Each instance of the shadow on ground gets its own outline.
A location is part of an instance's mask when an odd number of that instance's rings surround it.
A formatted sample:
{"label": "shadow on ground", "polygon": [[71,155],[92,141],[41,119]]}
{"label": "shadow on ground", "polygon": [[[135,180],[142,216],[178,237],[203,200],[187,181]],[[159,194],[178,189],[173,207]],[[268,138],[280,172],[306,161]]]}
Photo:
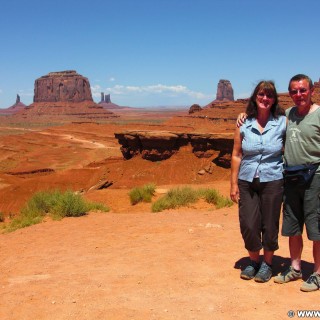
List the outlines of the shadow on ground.
{"label": "shadow on ground", "polygon": [[[290,265],[290,258],[287,258],[276,255],[274,255],[273,262],[273,275],[277,275],[278,273],[282,272],[287,269]],[[301,268],[303,273],[303,280],[306,280],[313,271],[313,263],[302,260],[301,264]],[[250,261],[249,257],[243,257],[236,261],[234,267],[236,269],[238,269],[243,270],[250,262]]]}

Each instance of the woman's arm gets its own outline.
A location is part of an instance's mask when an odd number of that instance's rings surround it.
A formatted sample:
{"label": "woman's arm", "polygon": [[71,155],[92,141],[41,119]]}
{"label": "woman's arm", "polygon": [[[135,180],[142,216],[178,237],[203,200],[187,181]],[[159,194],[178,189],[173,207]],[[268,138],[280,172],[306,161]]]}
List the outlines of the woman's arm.
{"label": "woman's arm", "polygon": [[242,157],[242,141],[240,133],[240,128],[237,127],[235,131],[234,138],[234,143],[231,160],[231,177],[230,184],[231,182],[230,191],[230,197],[233,202],[238,203],[240,197],[238,185],[238,177],[240,165]]}

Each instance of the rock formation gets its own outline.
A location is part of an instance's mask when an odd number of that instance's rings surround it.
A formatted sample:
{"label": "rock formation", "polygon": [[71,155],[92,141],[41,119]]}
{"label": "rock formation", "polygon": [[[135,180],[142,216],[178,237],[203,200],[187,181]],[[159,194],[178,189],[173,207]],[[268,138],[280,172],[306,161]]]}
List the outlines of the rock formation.
{"label": "rock formation", "polygon": [[319,78],[319,82],[314,82],[314,94],[312,98],[313,102],[316,102],[314,103],[320,104],[320,80]]}
{"label": "rock formation", "polygon": [[113,117],[119,117],[112,112],[106,109],[93,101],[90,84],[87,78],[82,76],[72,69],[67,71],[51,72],[35,80],[34,91],[34,102],[22,111],[18,113],[14,116],[27,120],[38,121],[35,119],[45,119],[48,121],[60,121],[63,117],[65,121],[95,121],[101,119]]}
{"label": "rock formation", "polygon": [[111,102],[111,99],[110,94],[104,94],[104,92],[101,92],[101,101],[97,104],[103,107],[103,108],[107,110],[116,109],[121,109],[126,108],[121,106],[120,106]]}
{"label": "rock formation", "polygon": [[163,131],[125,131],[114,134],[121,146],[121,152],[126,160],[139,155],[144,159],[152,161],[158,161],[167,159],[179,151],[180,147],[187,146],[191,147],[193,154],[199,158],[209,158],[217,154],[217,156],[214,161],[218,165],[230,168],[230,162],[233,143],[233,133],[217,134],[187,133]]}
{"label": "rock formation", "polygon": [[16,100],[15,104],[8,108],[11,109],[15,109],[15,111],[18,111],[25,108],[26,106],[23,102],[22,104],[19,94],[17,94]]}
{"label": "rock formation", "polygon": [[189,115],[190,114],[201,111],[203,109],[199,106],[201,105],[195,104],[194,104],[190,107],[189,111]]}
{"label": "rock formation", "polygon": [[234,97],[233,90],[232,86],[229,80],[222,80],[224,79],[220,80],[218,84],[216,97],[216,101],[234,101]]}
{"label": "rock formation", "polygon": [[93,101],[90,86],[88,79],[79,74],[73,70],[67,70],[69,71],[52,72],[35,80],[34,93],[34,103],[43,102],[74,102]]}
{"label": "rock formation", "polygon": [[106,94],[106,96],[102,91],[101,94],[101,99],[100,103],[111,103],[111,101],[110,94]]}
{"label": "rock formation", "polygon": [[26,106],[25,104],[21,102],[19,94],[17,94],[16,101],[13,105],[5,109],[0,109],[0,113],[2,114],[6,114],[8,115],[16,113],[26,108]]}

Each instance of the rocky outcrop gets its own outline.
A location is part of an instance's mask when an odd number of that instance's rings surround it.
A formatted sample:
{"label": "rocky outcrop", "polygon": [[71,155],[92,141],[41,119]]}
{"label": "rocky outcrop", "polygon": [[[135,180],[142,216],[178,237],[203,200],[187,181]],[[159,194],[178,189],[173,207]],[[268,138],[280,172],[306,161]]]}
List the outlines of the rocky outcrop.
{"label": "rocky outcrop", "polygon": [[73,70],[67,70],[69,71],[52,72],[35,80],[34,91],[34,103],[45,102],[70,102],[75,103],[86,101],[93,101],[90,86],[89,80]]}
{"label": "rocky outcrop", "polygon": [[16,99],[16,100],[15,104],[8,108],[9,109],[13,111],[14,112],[16,112],[20,110],[25,108],[26,106],[23,102],[22,104],[19,94],[17,94]]}
{"label": "rocky outcrop", "polygon": [[0,109],[0,114],[4,114],[9,115],[13,114],[25,109],[26,107],[26,105],[25,104],[21,102],[19,94],[17,94],[16,100],[15,104],[14,104],[8,108],[4,109]]}
{"label": "rocky outcrop", "polygon": [[154,161],[164,160],[169,158],[178,152],[181,147],[186,146],[190,146],[194,155],[200,158],[209,158],[218,153],[218,155],[214,161],[218,165],[229,168],[233,143],[233,133],[217,134],[210,133],[206,134],[198,133],[182,133],[166,131],[125,131],[114,134],[121,146],[121,151],[125,159],[129,159],[135,156],[140,156],[144,159]]}
{"label": "rocky outcrop", "polygon": [[127,107],[120,106],[111,102],[111,98],[110,94],[104,94],[104,92],[101,92],[101,99],[98,105],[103,107],[104,109],[109,110],[123,109]]}
{"label": "rocky outcrop", "polygon": [[314,94],[312,99],[315,103],[320,104],[320,80],[319,78],[319,82],[314,82]]}
{"label": "rocky outcrop", "polygon": [[100,103],[111,103],[111,101],[110,94],[106,94],[106,96],[102,91],[101,94],[101,99]]}
{"label": "rocky outcrop", "polygon": [[217,89],[216,100],[219,101],[234,101],[234,97],[233,90],[232,86],[229,80],[223,80],[223,79],[219,81]]}
{"label": "rocky outcrop", "polygon": [[193,114],[193,113],[201,111],[203,109],[199,106],[201,105],[195,104],[194,104],[190,107],[189,112],[189,114]]}

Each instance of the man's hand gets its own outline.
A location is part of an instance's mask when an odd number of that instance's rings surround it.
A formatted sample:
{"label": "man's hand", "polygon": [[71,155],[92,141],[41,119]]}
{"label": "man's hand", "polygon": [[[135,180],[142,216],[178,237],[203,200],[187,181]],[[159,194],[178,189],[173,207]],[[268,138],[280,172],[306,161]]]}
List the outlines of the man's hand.
{"label": "man's hand", "polygon": [[236,124],[238,128],[242,126],[245,122],[247,118],[247,114],[245,113],[240,113],[237,118],[236,123]]}

